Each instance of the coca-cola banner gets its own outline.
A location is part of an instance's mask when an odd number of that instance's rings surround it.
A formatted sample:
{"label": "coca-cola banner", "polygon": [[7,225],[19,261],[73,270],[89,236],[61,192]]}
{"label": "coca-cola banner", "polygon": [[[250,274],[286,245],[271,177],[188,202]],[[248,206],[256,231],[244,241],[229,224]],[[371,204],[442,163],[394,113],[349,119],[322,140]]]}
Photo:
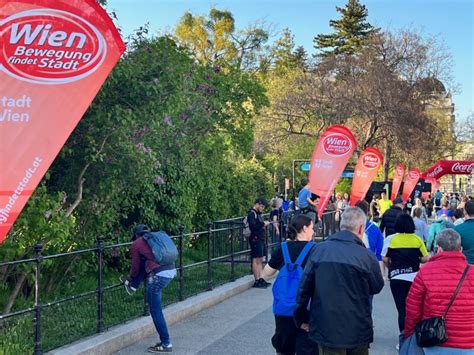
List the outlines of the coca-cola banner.
{"label": "coca-cola banner", "polygon": [[474,167],[474,160],[440,160],[435,164],[425,171],[422,175],[423,178],[428,179],[440,179],[443,175],[450,174],[472,174]]}
{"label": "coca-cola banner", "polygon": [[0,227],[0,243],[2,242],[29,198],[97,93],[106,78],[125,50],[121,37],[106,12],[93,0],[0,0]]}
{"label": "coca-cola banner", "polygon": [[413,167],[407,174],[405,178],[402,195],[402,199],[406,202],[413,191],[420,178],[420,173],[418,169],[414,168]]}
{"label": "coca-cola banner", "polygon": [[400,163],[395,166],[395,170],[393,180],[392,186],[391,199],[392,201],[396,198],[404,176],[405,170],[404,166]]}
{"label": "coca-cola banner", "polygon": [[352,185],[350,205],[354,206],[357,201],[363,200],[377,174],[379,169],[383,162],[383,158],[382,155],[378,149],[374,147],[369,147],[362,152],[355,167]]}
{"label": "coca-cola banner", "polygon": [[328,128],[320,137],[313,152],[309,176],[311,192],[320,196],[320,201],[318,209],[318,215],[321,216],[324,211],[338,181],[348,161],[352,155],[357,143],[350,130],[342,125],[335,125]]}

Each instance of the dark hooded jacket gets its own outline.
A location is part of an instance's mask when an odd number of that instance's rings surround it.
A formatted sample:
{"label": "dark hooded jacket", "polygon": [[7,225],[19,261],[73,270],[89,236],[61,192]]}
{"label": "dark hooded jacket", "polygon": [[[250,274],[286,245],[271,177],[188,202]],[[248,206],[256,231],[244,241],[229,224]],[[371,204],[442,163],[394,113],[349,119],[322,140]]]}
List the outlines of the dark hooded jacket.
{"label": "dark hooded jacket", "polygon": [[[373,329],[369,296],[380,292],[384,284],[378,261],[373,253],[363,245],[362,241],[352,232],[345,230],[332,235],[328,240],[317,245],[314,249],[307,263],[301,279],[295,310],[295,320],[298,327],[309,320],[309,337],[315,342],[323,346],[333,348],[352,348],[368,344],[373,341]],[[310,311],[306,310],[310,301]]]}
{"label": "dark hooded jacket", "polygon": [[396,219],[400,214],[405,213],[399,206],[393,205],[395,206],[392,206],[383,214],[382,219],[380,226],[380,229],[382,233],[385,231],[385,236],[388,236],[396,233],[395,229],[394,228]]}

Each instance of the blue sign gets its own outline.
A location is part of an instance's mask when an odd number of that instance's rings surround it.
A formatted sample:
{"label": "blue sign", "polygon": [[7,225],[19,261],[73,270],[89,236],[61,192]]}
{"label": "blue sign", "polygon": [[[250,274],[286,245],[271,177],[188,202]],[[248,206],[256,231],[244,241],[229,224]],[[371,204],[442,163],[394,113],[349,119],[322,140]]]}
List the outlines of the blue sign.
{"label": "blue sign", "polygon": [[300,169],[303,171],[310,171],[311,165],[310,163],[304,163],[300,165]]}
{"label": "blue sign", "polygon": [[341,176],[341,177],[346,178],[353,178],[354,174],[354,172],[352,171],[343,171],[343,172]]}

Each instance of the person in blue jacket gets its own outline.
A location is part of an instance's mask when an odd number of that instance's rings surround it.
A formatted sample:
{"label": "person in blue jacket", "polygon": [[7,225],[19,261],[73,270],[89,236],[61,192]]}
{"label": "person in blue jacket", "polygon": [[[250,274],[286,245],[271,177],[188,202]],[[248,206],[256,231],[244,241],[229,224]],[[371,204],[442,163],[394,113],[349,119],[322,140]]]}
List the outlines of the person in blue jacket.
{"label": "person in blue jacket", "polygon": [[[367,243],[366,247],[370,249],[375,255],[378,261],[382,261],[382,257],[381,254],[383,246],[383,236],[378,226],[374,223],[367,219],[365,227],[365,234],[367,238]],[[355,203],[356,207],[359,207],[368,217],[369,205],[365,200],[361,200]]]}

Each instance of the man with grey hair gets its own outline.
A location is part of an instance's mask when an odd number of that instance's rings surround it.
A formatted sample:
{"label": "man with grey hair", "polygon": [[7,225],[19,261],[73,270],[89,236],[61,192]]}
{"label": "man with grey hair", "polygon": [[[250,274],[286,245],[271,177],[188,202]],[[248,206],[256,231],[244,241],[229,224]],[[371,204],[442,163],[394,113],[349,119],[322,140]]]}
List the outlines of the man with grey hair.
{"label": "man with grey hair", "polygon": [[445,320],[449,335],[448,340],[440,346],[425,348],[425,354],[471,354],[474,347],[474,318],[473,314],[474,304],[474,268],[467,269],[468,264],[465,256],[462,252],[461,237],[455,230],[448,228],[439,232],[436,241],[438,248],[437,254],[431,257],[427,263],[419,270],[411,286],[406,302],[406,313],[404,334],[406,338],[412,335],[417,324],[422,320],[443,315],[459,283],[464,272],[466,272],[466,276],[460,289],[454,300],[453,304],[446,316]]}
{"label": "man with grey hair", "polygon": [[453,229],[449,228],[442,231],[438,234],[437,242],[438,248],[438,252],[447,251],[462,251],[461,238],[459,234]]}
{"label": "man with grey hair", "polygon": [[[324,242],[317,245],[308,260],[301,280],[294,314],[297,325],[309,332],[309,338],[314,342],[319,344],[319,354],[342,354],[363,355],[368,354],[368,346],[373,340],[373,327],[369,300],[370,296],[379,293],[383,287],[384,283],[377,260],[373,253],[365,247],[362,241],[365,229],[366,216],[359,207],[350,207],[344,211],[341,218],[340,231],[332,235]],[[312,304],[308,312],[308,303]]]}

